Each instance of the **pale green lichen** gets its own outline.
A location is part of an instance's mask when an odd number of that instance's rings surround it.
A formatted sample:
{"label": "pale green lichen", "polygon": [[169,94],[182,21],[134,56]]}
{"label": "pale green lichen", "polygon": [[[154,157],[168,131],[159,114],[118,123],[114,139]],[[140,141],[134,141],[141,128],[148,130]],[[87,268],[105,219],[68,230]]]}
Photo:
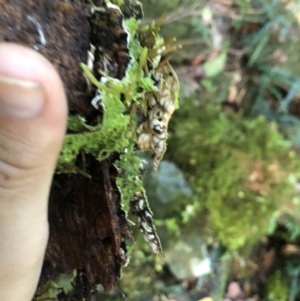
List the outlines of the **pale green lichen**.
{"label": "pale green lichen", "polygon": [[[88,77],[102,92],[102,105],[104,109],[103,118],[100,125],[92,126],[88,126],[83,118],[79,116],[69,118],[68,129],[78,133],[66,135],[60,157],[58,163],[58,172],[77,172],[75,165],[75,161],[78,155],[81,150],[96,157],[99,161],[103,160],[115,152],[122,153],[126,147],[134,144],[136,139],[135,135],[136,121],[135,109],[134,104],[143,106],[143,101],[145,101],[145,93],[155,91],[150,75],[146,75],[143,69],[147,59],[147,49],[142,47],[139,42],[134,38],[138,25],[138,21],[132,18],[124,22],[126,27],[130,34],[129,52],[133,60],[128,67],[125,77],[121,80],[109,77],[105,84],[96,80],[83,64],[84,72]],[[121,101],[121,92],[125,97],[125,101]],[[128,110],[132,110],[132,114],[128,114]],[[143,92],[136,92],[141,90]]]}
{"label": "pale green lichen", "polygon": [[129,209],[129,205],[130,201],[135,194],[141,192],[143,189],[143,182],[139,174],[140,174],[141,162],[140,158],[136,156],[132,147],[121,154],[119,159],[115,163],[120,175],[124,174],[126,177],[119,176],[116,181],[117,186],[118,186],[121,193],[122,204],[126,213]]}
{"label": "pale green lichen", "polygon": [[[96,79],[88,67],[81,62],[81,66],[86,77],[98,89],[97,105],[104,113],[97,125],[92,126],[87,124],[84,118],[78,115],[69,117],[68,130],[58,162],[57,173],[81,173],[90,176],[76,165],[77,156],[82,153],[94,156],[97,160],[101,161],[109,157],[113,154],[118,154],[118,159],[114,162],[119,174],[116,180],[121,196],[121,204],[127,213],[130,202],[138,195],[143,197],[144,206],[143,213],[146,209],[150,217],[152,214],[146,198],[141,175],[141,159],[136,155],[135,150],[137,143],[138,112],[143,115],[144,119],[149,119],[149,111],[155,108],[149,107],[149,97],[158,99],[170,89],[169,94],[171,99],[167,98],[169,111],[163,109],[162,114],[168,114],[167,122],[178,104],[178,91],[179,87],[177,77],[170,65],[166,61],[160,66],[161,55],[167,48],[162,39],[157,32],[153,37],[152,27],[146,28],[139,32],[139,22],[135,18],[123,19],[121,29],[128,34],[127,45],[130,59],[124,76],[121,80],[103,74],[100,80]],[[106,0],[106,7],[93,7],[94,12],[102,13],[109,12],[119,23],[121,11],[117,7]],[[154,225],[152,226],[154,241],[150,241],[149,236],[148,241],[158,255],[161,250],[159,239],[156,234]],[[154,168],[156,168],[164,153],[157,153],[156,147],[145,149],[155,152],[155,163]],[[101,25],[99,20],[92,20],[92,24],[97,28]],[[155,87],[155,75],[160,75],[159,80],[160,85]],[[151,43],[144,38],[151,35]],[[164,123],[164,131],[167,132],[167,123]],[[139,40],[143,32],[144,41]],[[172,81],[168,80],[171,73]],[[164,133],[164,140],[168,134]],[[163,147],[165,151],[165,139]]]}

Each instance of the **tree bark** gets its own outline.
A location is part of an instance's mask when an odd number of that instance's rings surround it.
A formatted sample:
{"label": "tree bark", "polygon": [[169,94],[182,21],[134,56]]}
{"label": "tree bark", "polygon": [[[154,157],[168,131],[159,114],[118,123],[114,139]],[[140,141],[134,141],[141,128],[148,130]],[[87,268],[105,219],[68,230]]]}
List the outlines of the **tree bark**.
{"label": "tree bark", "polygon": [[[125,215],[120,206],[120,197],[115,185],[116,172],[112,164],[113,158],[100,162],[93,158],[82,153],[78,161],[78,166],[84,166],[84,170],[91,176],[90,178],[79,174],[68,175],[64,174],[55,176],[51,193],[49,207],[50,237],[46,254],[45,263],[40,282],[40,286],[60,273],[70,274],[75,269],[83,271],[87,282],[81,286],[92,286],[101,283],[106,292],[113,288],[120,274],[120,269],[124,259],[122,240],[122,235],[130,236]],[[12,42],[24,45],[36,50],[46,57],[55,67],[63,80],[71,114],[75,113],[85,117],[89,121],[99,114],[90,104],[94,90],[88,87],[87,83],[79,66],[80,62],[87,62],[87,53],[90,47],[90,26],[88,20],[89,15],[86,2],[82,0],[72,0],[68,1],[60,0],[0,0],[0,41]]]}

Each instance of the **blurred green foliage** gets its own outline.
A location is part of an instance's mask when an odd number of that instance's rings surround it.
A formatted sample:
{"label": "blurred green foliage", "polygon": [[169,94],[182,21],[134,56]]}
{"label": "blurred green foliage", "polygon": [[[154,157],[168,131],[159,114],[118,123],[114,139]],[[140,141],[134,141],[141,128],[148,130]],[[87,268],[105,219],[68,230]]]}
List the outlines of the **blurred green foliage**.
{"label": "blurred green foliage", "polygon": [[289,291],[287,283],[286,278],[283,277],[281,271],[278,270],[270,276],[267,282],[266,295],[266,300],[269,301],[284,301],[288,300],[289,295]]}
{"label": "blurred green foliage", "polygon": [[[299,103],[300,99],[300,71],[299,64],[300,30],[297,1],[250,0],[215,1],[181,0],[143,0],[145,18],[151,21],[166,15],[162,33],[166,39],[176,36],[183,49],[171,55],[176,63],[202,56],[200,76],[193,80],[199,85],[199,91],[180,100],[180,109],[170,122],[167,158],[168,162],[163,162],[156,176],[149,172],[145,178],[148,197],[154,212],[155,221],[165,252],[175,251],[178,242],[189,243],[200,238],[203,242],[203,248],[211,248],[212,277],[217,283],[218,288],[213,293],[215,301],[221,299],[232,267],[230,262],[237,258],[247,261],[250,253],[266,235],[276,234],[278,224],[287,228],[284,241],[299,246],[300,198],[297,189],[300,167],[299,153],[300,139]],[[138,242],[132,249],[130,263],[123,271],[119,289],[131,300],[161,300],[158,296],[162,293],[182,293],[183,287],[171,280],[179,276],[165,273],[166,265],[152,254],[149,248],[143,241],[141,234],[133,233]],[[273,301],[295,300],[299,294],[299,261],[288,258],[282,271],[276,270],[269,273],[263,293],[266,300]],[[225,112],[221,104],[229,100],[238,104],[239,112]],[[98,300],[120,300],[122,293],[117,290],[109,295],[99,294]],[[230,98],[232,88],[242,93],[238,101]],[[229,4],[221,11],[216,9],[225,2]],[[189,263],[188,259],[178,252],[177,256]],[[181,88],[186,89],[189,84],[185,82]],[[167,260],[169,266],[173,263]]]}
{"label": "blurred green foliage", "polygon": [[[149,189],[148,197],[157,218],[156,224],[166,253],[179,241],[185,241],[185,237],[200,237],[210,246],[217,241],[221,243],[211,262],[223,272],[215,275],[221,290],[214,294],[220,299],[230,272],[230,260],[237,255],[247,261],[247,257],[263,238],[276,232],[278,224],[286,228],[285,243],[299,244],[300,203],[298,190],[299,168],[300,123],[299,119],[300,85],[299,61],[300,31],[297,1],[245,0],[233,0],[220,12],[208,1],[192,1],[144,0],[143,4],[146,17],[154,19],[166,13],[166,23],[162,30],[166,37],[174,36],[175,31],[179,44],[188,45],[172,56],[177,62],[203,55],[201,76],[197,78],[199,91],[180,100],[180,108],[171,121],[169,128],[170,132],[166,157],[183,174],[185,185],[192,192],[184,195],[171,185],[171,176],[175,171],[170,171],[170,176],[146,177],[146,185]],[[149,286],[155,291],[166,291],[170,284],[165,283],[163,289],[158,285],[165,276],[155,272],[155,260],[149,256],[147,247],[138,250],[134,248],[133,255],[140,253],[139,261],[132,260],[129,268],[124,269],[122,285],[130,298],[133,294],[130,290],[136,288],[142,298],[143,286],[149,297]],[[299,275],[298,263],[288,258],[282,272],[270,272],[264,292],[266,300],[296,300],[299,293],[297,286]],[[233,102],[237,101],[239,112],[226,112],[221,104],[229,100]],[[146,276],[137,278],[135,273],[144,273],[139,268],[144,259],[147,263]],[[232,88],[241,94],[240,100],[230,99]],[[185,80],[181,88],[187,89],[188,84]],[[167,201],[163,201],[164,188]],[[149,277],[152,269],[154,279]],[[210,56],[215,51],[218,55]]]}
{"label": "blurred green foliage", "polygon": [[207,209],[209,215],[207,226],[212,228],[219,239],[228,248],[233,251],[246,245],[251,246],[265,234],[271,232],[283,201],[294,193],[295,177],[299,165],[297,156],[290,148],[290,143],[282,138],[274,123],[267,122],[263,117],[252,119],[246,119],[240,114],[223,114],[218,106],[204,105],[195,106],[191,99],[185,101],[171,126],[173,133],[169,141],[170,157],[183,170],[190,185],[197,196],[190,201],[182,215],[184,220],[187,220],[187,212],[190,212],[189,222],[193,223],[193,218],[198,218],[199,211]]}

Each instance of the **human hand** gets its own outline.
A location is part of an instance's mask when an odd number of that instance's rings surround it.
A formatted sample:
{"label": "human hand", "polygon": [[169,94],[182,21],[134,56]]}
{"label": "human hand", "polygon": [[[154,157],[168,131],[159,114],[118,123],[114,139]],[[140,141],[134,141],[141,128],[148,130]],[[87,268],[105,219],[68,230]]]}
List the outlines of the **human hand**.
{"label": "human hand", "polygon": [[49,192],[57,158],[61,147],[66,126],[67,114],[67,104],[62,82],[53,67],[44,57],[30,49],[10,43],[0,43],[0,301],[31,301],[36,288],[42,265],[48,237],[48,227],[47,212]]}

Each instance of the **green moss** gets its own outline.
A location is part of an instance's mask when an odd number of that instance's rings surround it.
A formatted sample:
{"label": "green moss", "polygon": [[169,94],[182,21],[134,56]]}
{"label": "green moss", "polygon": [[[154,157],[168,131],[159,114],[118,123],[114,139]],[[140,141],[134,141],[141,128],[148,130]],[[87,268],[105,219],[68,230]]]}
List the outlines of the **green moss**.
{"label": "green moss", "polygon": [[278,270],[270,276],[267,280],[266,293],[266,300],[269,301],[287,301],[289,298],[289,294],[288,283],[287,285],[286,280],[282,275],[281,271]]}
{"label": "green moss", "polygon": [[110,2],[113,4],[118,5],[116,6],[120,6],[123,5],[124,1],[125,0],[111,0]]}
{"label": "green moss", "polygon": [[183,169],[190,184],[196,196],[186,207],[182,214],[187,223],[192,223],[204,211],[208,211],[208,228],[213,230],[218,239],[230,250],[236,250],[254,244],[264,235],[271,232],[280,213],[280,209],[282,205],[294,191],[294,176],[299,166],[295,154],[290,148],[290,143],[283,139],[275,124],[267,122],[263,117],[250,120],[245,119],[241,114],[233,114],[227,115],[221,112],[219,108],[210,105],[202,106],[195,106],[187,100],[172,124],[173,134],[168,144],[172,152],[169,156]]}

